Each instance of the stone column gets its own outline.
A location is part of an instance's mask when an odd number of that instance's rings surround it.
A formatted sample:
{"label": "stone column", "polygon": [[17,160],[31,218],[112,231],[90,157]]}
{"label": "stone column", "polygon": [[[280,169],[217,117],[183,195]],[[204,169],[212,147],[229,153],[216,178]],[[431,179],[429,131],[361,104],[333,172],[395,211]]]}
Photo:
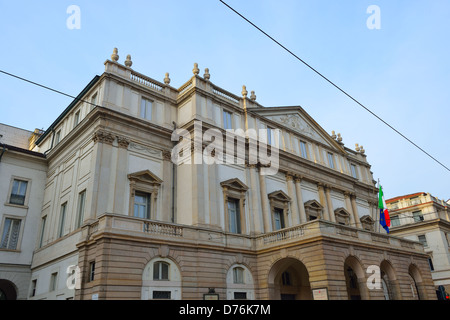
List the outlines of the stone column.
{"label": "stone column", "polygon": [[301,186],[301,177],[295,177],[295,185],[297,200],[297,205],[299,210],[300,222],[301,223],[306,223],[307,221],[307,219],[303,201],[302,197]]}
{"label": "stone column", "polygon": [[344,192],[345,204],[347,210],[350,214],[350,225],[355,227],[357,226],[354,215],[351,202],[350,199],[350,193],[348,192]]}
{"label": "stone column", "polygon": [[300,222],[298,210],[298,204],[296,195],[295,190],[295,188],[293,180],[293,176],[290,174],[286,174],[287,188],[289,197],[291,197],[291,204],[290,202],[291,207],[292,225],[290,226],[298,225]]}
{"label": "stone column", "polygon": [[358,212],[357,207],[356,200],[356,196],[355,194],[351,194],[351,203],[354,217],[356,225],[356,227],[361,228],[362,228],[360,221]]}
{"label": "stone column", "polygon": [[270,208],[267,194],[266,187],[265,176],[260,174],[259,175],[260,187],[260,191],[262,210],[263,219],[264,227],[264,233],[272,231],[271,228],[271,222],[270,211],[269,213]]}
{"label": "stone column", "polygon": [[328,220],[329,221],[330,219],[327,202],[326,199],[324,192],[324,187],[322,183],[318,183],[317,185],[318,187],[319,197],[319,201],[320,203],[323,207],[323,216],[324,220]]}
{"label": "stone column", "polygon": [[251,219],[254,220],[250,223],[253,223],[254,227],[253,229],[256,234],[263,233],[264,231],[263,218],[262,216],[261,203],[258,197],[258,191],[259,187],[258,182],[258,177],[257,179],[258,172],[255,165],[250,165],[248,166],[250,173],[250,201],[251,205],[249,210]]}
{"label": "stone column", "polygon": [[325,185],[324,187],[326,198],[328,212],[330,219],[330,221],[335,222],[336,222],[335,215],[333,209],[333,207],[331,197],[331,190],[330,186]]}

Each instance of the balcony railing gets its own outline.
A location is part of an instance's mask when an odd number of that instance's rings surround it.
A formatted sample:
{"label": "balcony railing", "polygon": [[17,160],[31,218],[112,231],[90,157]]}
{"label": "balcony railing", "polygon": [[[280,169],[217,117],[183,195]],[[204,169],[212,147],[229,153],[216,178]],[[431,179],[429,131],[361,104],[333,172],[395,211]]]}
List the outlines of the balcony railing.
{"label": "balcony railing", "polygon": [[238,248],[248,250],[256,250],[276,248],[282,245],[294,245],[300,241],[320,237],[331,240],[346,240],[352,242],[371,243],[372,245],[419,251],[423,250],[422,245],[418,242],[380,233],[337,224],[329,221],[321,220],[315,220],[299,225],[267,233],[255,235],[237,234],[226,232],[216,229],[186,225],[182,225],[138,218],[116,214],[107,213],[100,216],[97,221],[90,224],[88,230],[88,237],[104,232],[133,236],[146,237],[150,240],[159,239],[197,245],[201,243],[216,246]]}

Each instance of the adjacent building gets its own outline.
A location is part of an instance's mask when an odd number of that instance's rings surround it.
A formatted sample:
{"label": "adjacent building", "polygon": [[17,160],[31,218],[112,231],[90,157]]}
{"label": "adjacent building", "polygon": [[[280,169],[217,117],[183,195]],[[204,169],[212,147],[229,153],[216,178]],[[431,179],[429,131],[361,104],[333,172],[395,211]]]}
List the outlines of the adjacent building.
{"label": "adjacent building", "polygon": [[428,262],[432,277],[437,291],[440,286],[444,287],[446,292],[450,292],[450,216],[448,203],[435,197],[428,193],[422,192],[397,197],[386,200],[391,219],[391,234],[422,243],[425,251],[428,255]]}
{"label": "adjacent building", "polygon": [[[133,70],[130,55],[121,65],[116,48],[110,59],[105,62],[105,72],[91,81],[45,132],[40,133],[29,148],[43,161],[45,175],[32,181],[41,188],[33,232],[34,242],[28,293],[28,299],[203,299],[205,294],[215,293],[221,299],[437,299],[426,254],[420,242],[376,232],[377,192],[364,148],[358,145],[355,150],[345,147],[340,134],[328,134],[301,106],[265,107],[257,102],[255,93],[243,87],[239,96],[213,84],[208,68],[202,76],[196,63],[190,79],[179,88],[172,87],[168,73],[161,82]],[[372,270],[380,270],[372,286]]]}
{"label": "adjacent building", "polygon": [[47,175],[47,162],[44,154],[29,150],[30,140],[34,139],[42,133],[38,130],[32,132],[13,127],[5,124],[0,124],[0,261],[0,300],[5,299],[11,300],[18,299],[27,299],[31,276],[31,266],[36,240],[38,236],[44,190],[43,186]]}

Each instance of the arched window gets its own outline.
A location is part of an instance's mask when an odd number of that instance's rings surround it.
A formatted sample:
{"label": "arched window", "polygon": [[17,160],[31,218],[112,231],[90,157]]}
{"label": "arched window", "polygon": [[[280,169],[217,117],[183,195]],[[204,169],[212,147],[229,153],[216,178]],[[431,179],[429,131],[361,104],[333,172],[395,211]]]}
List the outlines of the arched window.
{"label": "arched window", "polygon": [[163,299],[180,300],[182,296],[182,290],[181,286],[182,282],[181,273],[179,268],[175,262],[169,258],[165,257],[156,257],[147,263],[143,270],[142,278],[141,299],[145,300],[154,299]]}
{"label": "arched window", "polygon": [[238,264],[233,266],[228,270],[226,279],[227,285],[227,300],[240,299],[254,299],[254,289],[253,278],[251,273],[249,269],[245,266],[241,264]]}
{"label": "arched window", "polygon": [[158,261],[154,263],[153,268],[153,280],[169,280],[169,264],[165,262],[159,261]]}

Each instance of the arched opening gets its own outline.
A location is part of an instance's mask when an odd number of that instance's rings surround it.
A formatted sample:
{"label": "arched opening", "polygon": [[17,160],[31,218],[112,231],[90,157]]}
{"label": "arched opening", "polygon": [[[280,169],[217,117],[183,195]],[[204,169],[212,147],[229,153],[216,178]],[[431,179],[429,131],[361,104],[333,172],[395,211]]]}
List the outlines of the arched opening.
{"label": "arched opening", "polygon": [[408,269],[412,299],[417,300],[426,300],[427,296],[423,286],[423,282],[421,274],[417,266],[413,264],[411,264]]}
{"label": "arched opening", "polygon": [[400,288],[399,283],[397,279],[396,274],[391,264],[387,260],[383,260],[380,265],[381,279],[381,283],[385,300],[401,300]]}
{"label": "arched opening", "polygon": [[16,300],[17,298],[17,292],[16,287],[11,281],[3,279],[0,279],[0,300]]}
{"label": "arched opening", "polygon": [[254,286],[253,277],[251,272],[245,265],[239,264],[235,264],[228,270],[226,278],[227,286],[227,300],[236,300],[234,299],[246,300],[246,299],[250,300],[254,299]]}
{"label": "arched opening", "polygon": [[181,274],[179,268],[171,259],[158,257],[148,262],[143,271],[142,282],[141,299],[144,300],[157,299],[164,300],[162,299],[181,300]]}
{"label": "arched opening", "polygon": [[360,262],[356,257],[350,256],[345,260],[344,267],[344,272],[347,291],[349,300],[365,300],[369,298],[368,290],[367,290],[365,274]]}
{"label": "arched opening", "polygon": [[272,267],[269,273],[269,298],[272,300],[312,300],[312,293],[310,285],[308,272],[304,264],[299,260],[292,258],[284,258],[275,263]]}

